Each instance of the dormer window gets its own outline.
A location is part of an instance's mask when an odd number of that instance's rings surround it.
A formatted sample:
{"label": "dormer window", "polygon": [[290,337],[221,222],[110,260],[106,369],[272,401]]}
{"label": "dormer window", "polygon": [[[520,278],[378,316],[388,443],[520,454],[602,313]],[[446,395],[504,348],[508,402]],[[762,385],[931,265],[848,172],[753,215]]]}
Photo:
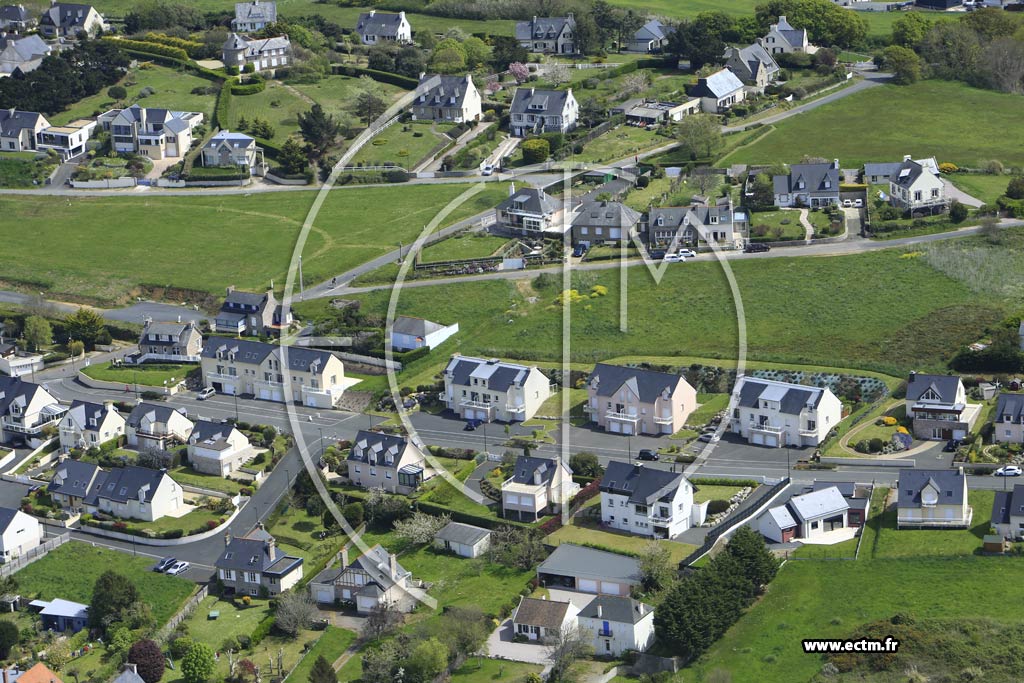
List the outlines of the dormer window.
{"label": "dormer window", "polygon": [[824,182],[824,186],[826,189],[830,189],[831,185],[831,184],[830,180],[825,180]]}
{"label": "dormer window", "polygon": [[805,184],[802,180],[798,182],[798,189],[805,189]]}

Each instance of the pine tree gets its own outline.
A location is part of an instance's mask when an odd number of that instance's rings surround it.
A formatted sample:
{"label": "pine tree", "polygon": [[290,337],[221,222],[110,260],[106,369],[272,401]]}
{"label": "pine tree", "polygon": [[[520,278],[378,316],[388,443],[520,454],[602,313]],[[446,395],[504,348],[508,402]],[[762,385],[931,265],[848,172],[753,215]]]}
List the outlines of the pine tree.
{"label": "pine tree", "polygon": [[320,655],[313,664],[309,674],[309,683],[337,683],[337,676],[331,665],[324,656]]}

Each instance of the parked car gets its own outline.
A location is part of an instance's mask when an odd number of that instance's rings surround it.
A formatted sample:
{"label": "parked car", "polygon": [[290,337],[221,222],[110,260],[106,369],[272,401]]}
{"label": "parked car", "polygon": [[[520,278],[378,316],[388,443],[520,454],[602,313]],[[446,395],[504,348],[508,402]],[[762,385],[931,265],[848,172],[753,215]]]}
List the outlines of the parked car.
{"label": "parked car", "polygon": [[165,572],[178,562],[176,558],[172,557],[165,557],[160,560],[153,568],[154,571],[159,572]]}
{"label": "parked car", "polygon": [[463,430],[464,431],[473,431],[482,424],[482,421],[477,419],[467,420]]}
{"label": "parked car", "polygon": [[863,208],[863,200],[861,199],[856,199],[854,202],[854,207],[857,208]]}
{"label": "parked car", "polygon": [[494,171],[494,167],[490,164],[483,165],[483,167],[481,172],[483,176],[488,176],[492,175]]}
{"label": "parked car", "polygon": [[190,563],[186,561],[178,561],[165,571],[169,575],[175,576],[185,572],[190,568]]}
{"label": "parked car", "polygon": [[659,461],[659,454],[653,450],[649,449],[641,449],[638,454],[637,459],[644,461]]}
{"label": "parked car", "polygon": [[842,203],[843,207],[848,208],[852,208],[853,206],[853,201],[849,199],[845,199]]}
{"label": "parked car", "polygon": [[1001,467],[994,471],[994,476],[1013,477],[1021,476],[1024,472],[1021,467],[1014,465],[1007,465],[1002,467]]}
{"label": "parked car", "polygon": [[697,256],[697,254],[694,250],[686,248],[681,248],[683,249],[679,249],[678,254],[681,258],[693,258]]}
{"label": "parked car", "polygon": [[669,253],[664,256],[663,261],[667,263],[678,263],[683,261],[683,258],[676,254]]}
{"label": "parked car", "polygon": [[577,257],[577,258],[581,257],[585,255],[587,251],[587,246],[580,244],[575,246],[572,253],[573,257]]}
{"label": "parked car", "polygon": [[216,390],[212,387],[207,387],[198,392],[197,396],[197,400],[205,400],[215,395],[216,395]]}
{"label": "parked car", "polygon": [[650,257],[655,260],[660,260],[665,258],[666,254],[666,250],[654,250],[650,252]]}
{"label": "parked car", "polygon": [[944,452],[955,452],[960,445],[960,441],[955,439],[950,439],[946,444],[943,449]]}
{"label": "parked car", "polygon": [[713,432],[706,432],[700,435],[697,439],[697,441],[708,443],[712,442],[712,441],[716,440],[716,433],[712,431]]}
{"label": "parked car", "polygon": [[757,253],[766,252],[770,251],[770,246],[766,244],[762,243],[752,242],[748,242],[744,247],[744,253]]}

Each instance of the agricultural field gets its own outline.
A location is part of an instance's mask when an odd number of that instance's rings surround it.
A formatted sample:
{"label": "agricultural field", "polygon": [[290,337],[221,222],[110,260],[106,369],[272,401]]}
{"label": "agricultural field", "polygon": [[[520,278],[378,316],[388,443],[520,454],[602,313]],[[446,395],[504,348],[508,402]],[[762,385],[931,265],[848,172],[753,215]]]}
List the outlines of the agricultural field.
{"label": "agricultural field", "polygon": [[[805,155],[839,159],[843,168],[856,168],[867,162],[898,160],[906,153],[916,157],[934,156],[941,162],[953,162],[960,166],[977,167],[994,158],[1008,165],[1024,165],[1024,148],[1004,145],[1005,132],[1019,124],[1020,97],[971,87],[955,82],[928,80],[909,86],[887,85],[869,89],[780,122],[754,143],[736,150],[721,159],[720,164],[797,162]],[[934,135],[935,130],[956,131],[950,135]],[[986,117],[973,116],[976,111],[986,111]]]}
{"label": "agricultural field", "polygon": [[[139,284],[169,284],[210,292],[221,292],[229,283],[250,290],[283,283],[298,233],[316,194],[312,191],[239,195],[152,197],[119,196],[70,198],[56,203],[45,197],[7,197],[0,199],[0,212],[41,241],[75,243],[75,249],[42,251],[24,241],[8,250],[9,262],[3,277],[10,282],[25,281],[43,284],[53,296],[65,293],[100,302],[123,301]],[[414,240],[441,207],[473,186],[454,184],[373,187],[343,187],[330,192],[304,247],[304,273],[307,284],[321,281]],[[508,194],[505,183],[486,183],[483,190],[456,208],[443,224],[449,224],[490,209]],[[158,258],[154,258],[152,242],[136,229],[141,224],[162,235]],[[237,243],[245,242],[246,259],[237,259]],[[108,245],[117,244],[116,258],[112,258]],[[116,213],[120,220],[112,223],[108,217]],[[216,240],[210,236],[216,225]]]}

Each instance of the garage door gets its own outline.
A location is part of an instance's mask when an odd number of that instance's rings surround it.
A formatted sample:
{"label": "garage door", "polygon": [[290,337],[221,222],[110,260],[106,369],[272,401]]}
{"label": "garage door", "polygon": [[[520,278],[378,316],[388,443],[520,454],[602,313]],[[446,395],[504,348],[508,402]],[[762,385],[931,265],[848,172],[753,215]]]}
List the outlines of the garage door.
{"label": "garage door", "polygon": [[213,388],[217,389],[218,393],[229,395],[235,395],[235,386],[230,384],[222,384],[219,388],[216,383]]}
{"label": "garage door", "polygon": [[623,594],[623,589],[622,585],[617,583],[603,582],[602,585],[602,592],[606,594],[613,595],[619,595]]}
{"label": "garage door", "polygon": [[580,579],[578,582],[578,589],[583,592],[596,593],[598,592],[597,581],[593,580]]}
{"label": "garage door", "polygon": [[775,435],[765,435],[765,445],[771,447],[778,447],[778,437]]}
{"label": "garage door", "polygon": [[613,421],[609,423],[609,427],[611,432],[616,433],[621,433],[621,424]]}
{"label": "garage door", "polygon": [[259,397],[261,400],[265,400],[281,402],[282,400],[282,393],[280,390],[276,390],[260,389]]}
{"label": "garage door", "polygon": [[626,423],[624,425],[623,423],[622,433],[627,434],[633,434],[634,429],[632,424]]}
{"label": "garage door", "polygon": [[751,442],[756,445],[764,445],[764,434],[759,433],[752,434]]}
{"label": "garage door", "polygon": [[966,438],[966,430],[959,429],[955,429],[953,432],[953,437],[951,438],[958,440],[962,440]]}
{"label": "garage door", "polygon": [[334,592],[332,588],[317,588],[316,595],[316,599],[318,603],[325,604],[334,603]]}

